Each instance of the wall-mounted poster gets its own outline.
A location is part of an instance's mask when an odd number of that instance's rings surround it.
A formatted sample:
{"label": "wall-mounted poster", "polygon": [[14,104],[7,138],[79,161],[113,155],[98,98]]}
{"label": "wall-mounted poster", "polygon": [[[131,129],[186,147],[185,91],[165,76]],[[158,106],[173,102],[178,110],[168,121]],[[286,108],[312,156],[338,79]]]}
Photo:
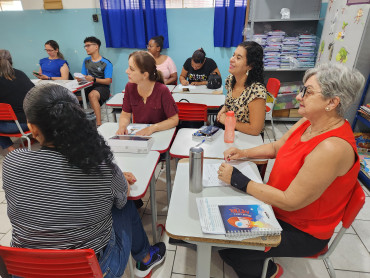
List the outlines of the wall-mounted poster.
{"label": "wall-mounted poster", "polygon": [[347,0],[347,5],[351,5],[364,4],[370,4],[370,0]]}

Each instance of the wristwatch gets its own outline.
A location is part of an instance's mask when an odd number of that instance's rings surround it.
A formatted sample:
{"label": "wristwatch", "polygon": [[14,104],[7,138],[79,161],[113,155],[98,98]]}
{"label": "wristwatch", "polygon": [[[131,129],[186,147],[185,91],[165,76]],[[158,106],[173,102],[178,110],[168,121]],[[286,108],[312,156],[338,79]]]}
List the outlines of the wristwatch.
{"label": "wristwatch", "polygon": [[96,83],[96,79],[95,76],[93,82]]}

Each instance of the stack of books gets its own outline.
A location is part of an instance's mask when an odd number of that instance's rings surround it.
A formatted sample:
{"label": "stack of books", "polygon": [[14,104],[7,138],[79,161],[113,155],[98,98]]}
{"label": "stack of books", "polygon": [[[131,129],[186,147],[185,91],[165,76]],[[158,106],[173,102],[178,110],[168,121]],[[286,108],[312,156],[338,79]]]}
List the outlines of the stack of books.
{"label": "stack of books", "polygon": [[304,68],[311,68],[315,66],[317,40],[316,36],[311,34],[302,34],[298,36],[286,36],[286,32],[279,30],[271,31],[266,34],[253,34],[252,40],[260,44],[264,49],[264,65],[265,69],[281,69]]}
{"label": "stack of books", "polygon": [[359,110],[359,112],[363,118],[364,118],[370,121],[370,104],[366,104],[368,105],[362,105]]}
{"label": "stack of books", "polygon": [[315,66],[315,62],[316,54],[315,54],[317,39],[315,35],[307,34],[303,34],[299,36],[299,44],[297,60],[298,60],[299,64],[298,64],[300,68],[311,68]]}

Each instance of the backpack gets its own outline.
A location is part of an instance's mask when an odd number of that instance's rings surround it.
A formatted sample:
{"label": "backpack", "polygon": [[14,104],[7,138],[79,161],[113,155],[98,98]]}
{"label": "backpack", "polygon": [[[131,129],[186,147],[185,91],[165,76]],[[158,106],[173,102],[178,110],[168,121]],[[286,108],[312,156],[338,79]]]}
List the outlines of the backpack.
{"label": "backpack", "polygon": [[221,87],[222,83],[222,81],[221,76],[216,73],[209,75],[208,79],[207,88],[210,89],[217,89]]}

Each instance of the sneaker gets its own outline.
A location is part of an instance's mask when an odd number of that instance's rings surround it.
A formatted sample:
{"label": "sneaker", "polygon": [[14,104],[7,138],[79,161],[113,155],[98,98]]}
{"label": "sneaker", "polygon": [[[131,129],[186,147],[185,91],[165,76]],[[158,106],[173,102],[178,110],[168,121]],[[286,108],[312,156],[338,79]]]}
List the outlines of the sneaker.
{"label": "sneaker", "polygon": [[151,246],[149,251],[150,253],[150,259],[147,263],[139,262],[136,263],[136,267],[134,272],[135,276],[140,277],[144,277],[148,275],[155,266],[160,264],[164,261],[166,254],[166,247],[164,243],[160,242],[156,244],[152,246]]}

